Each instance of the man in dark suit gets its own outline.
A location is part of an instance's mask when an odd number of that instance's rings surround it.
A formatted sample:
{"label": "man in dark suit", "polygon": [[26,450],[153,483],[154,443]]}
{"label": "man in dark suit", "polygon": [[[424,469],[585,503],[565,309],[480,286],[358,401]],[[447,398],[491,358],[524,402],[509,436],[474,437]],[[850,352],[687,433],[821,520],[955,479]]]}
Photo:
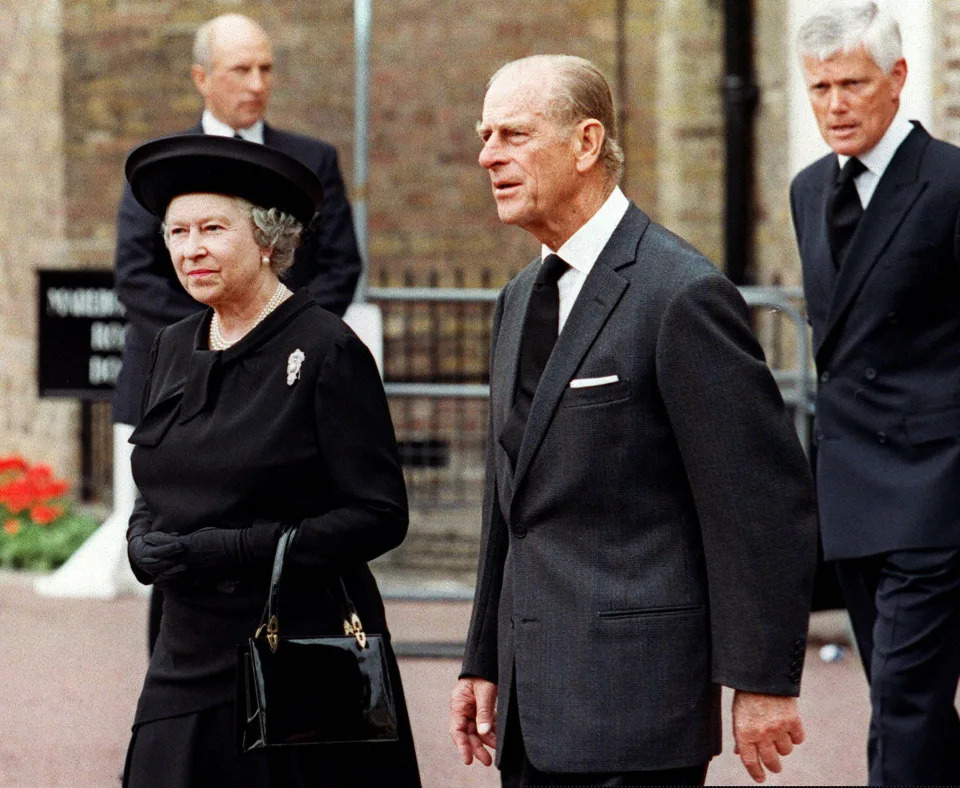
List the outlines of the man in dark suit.
{"label": "man in dark suit", "polygon": [[480,162],[489,171],[500,220],[526,229],[542,243],[542,255],[506,286],[497,303],[493,331],[487,474],[478,580],[462,673],[451,700],[450,733],[465,763],[492,763],[487,747],[495,747],[504,786],[703,784],[709,759],[721,750],[720,685],[734,687],[733,718],[738,751],[750,775],[759,782],[804,736],[797,708],[815,556],[815,513],[809,469],[735,287],[702,256],[630,203],[617,185],[623,168],[610,89],[598,70],[580,57],[539,56],[510,63],[493,76],[484,102]]}
{"label": "man in dark suit", "polygon": [[[182,133],[234,136],[272,147],[301,161],[319,176],[323,189],[323,203],[313,223],[313,232],[296,254],[294,263],[283,278],[290,290],[305,287],[319,304],[341,317],[351,302],[362,265],[335,148],[324,141],[276,129],[264,122],[274,73],[271,43],[262,28],[244,15],[228,14],[214,18],[200,27],[195,36],[191,76],[206,105],[200,123]],[[141,393],[148,373],[152,341],[160,329],[202,309],[180,286],[163,241],[160,221],[139,205],[126,185],[118,212],[115,264],[116,286],[119,299],[126,306],[128,320],[122,365],[114,397],[113,418],[116,425],[135,425],[139,419]],[[159,594],[155,594],[151,617],[150,644],[156,639]],[[119,430],[120,440],[129,434],[130,426]]]}
{"label": "man in dark suit", "polygon": [[960,149],[931,137],[919,123],[909,123],[898,110],[907,72],[896,21],[871,1],[820,12],[803,23],[797,41],[810,99],[822,136],[834,151],[802,171],[791,186],[791,200],[820,385],[816,405],[816,478],[825,558],[835,561],[870,689],[872,708],[868,752],[870,784],[960,784],[960,722],[953,704],[960,672],[960,308],[960,252],[957,229],[960,212]]}

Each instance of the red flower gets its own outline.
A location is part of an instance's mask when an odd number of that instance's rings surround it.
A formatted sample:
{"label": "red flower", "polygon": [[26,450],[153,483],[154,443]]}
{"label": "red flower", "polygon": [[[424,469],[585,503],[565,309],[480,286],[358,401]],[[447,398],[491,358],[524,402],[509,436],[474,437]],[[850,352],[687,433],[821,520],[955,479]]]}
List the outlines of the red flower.
{"label": "red flower", "polygon": [[16,514],[32,505],[35,501],[33,492],[25,478],[15,480],[0,488],[0,504],[4,504],[12,513]]}
{"label": "red flower", "polygon": [[6,520],[3,526],[3,530],[10,535],[15,535],[20,532],[21,526],[18,520],[14,518]]}
{"label": "red flower", "polygon": [[12,456],[0,457],[0,473],[11,471],[25,472],[28,468],[27,462],[21,457],[13,454]]}
{"label": "red flower", "polygon": [[31,507],[29,513],[31,520],[38,525],[47,525],[64,513],[63,507],[38,504]]}
{"label": "red flower", "polygon": [[16,514],[30,509],[30,517],[36,524],[43,525],[51,522],[63,513],[64,508],[54,504],[54,500],[63,497],[69,490],[70,484],[66,480],[56,478],[48,465],[38,464],[32,467],[19,456],[0,457],[0,506],[6,509],[9,513]]}

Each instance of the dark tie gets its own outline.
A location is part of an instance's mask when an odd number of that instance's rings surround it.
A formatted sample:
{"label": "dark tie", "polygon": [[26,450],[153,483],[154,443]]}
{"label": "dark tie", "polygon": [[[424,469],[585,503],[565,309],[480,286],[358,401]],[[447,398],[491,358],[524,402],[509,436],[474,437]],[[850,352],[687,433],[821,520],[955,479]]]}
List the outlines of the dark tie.
{"label": "dark tie", "polygon": [[513,408],[498,439],[515,466],[532,401],[543,372],[557,339],[559,322],[559,294],[557,281],[570,266],[557,255],[551,254],[546,257],[542,263],[533,287],[523,328],[519,363],[516,395]]}
{"label": "dark tie", "polygon": [[830,246],[835,266],[839,268],[844,261],[853,235],[863,214],[863,208],[854,182],[855,178],[868,169],[857,157],[851,157],[838,173],[827,206],[827,217]]}
{"label": "dark tie", "polygon": [[233,135],[233,138],[239,140],[243,140],[244,138],[240,133],[235,131]]}

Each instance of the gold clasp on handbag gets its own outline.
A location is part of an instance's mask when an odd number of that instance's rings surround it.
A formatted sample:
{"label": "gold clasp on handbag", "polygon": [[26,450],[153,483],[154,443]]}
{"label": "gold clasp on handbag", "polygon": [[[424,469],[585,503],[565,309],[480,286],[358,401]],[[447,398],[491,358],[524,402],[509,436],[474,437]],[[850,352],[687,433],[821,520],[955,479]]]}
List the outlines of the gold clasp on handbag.
{"label": "gold clasp on handbag", "polygon": [[272,615],[267,625],[261,624],[256,631],[255,638],[260,638],[263,634],[266,627],[266,638],[269,646],[272,652],[276,652],[278,645],[278,621],[276,615]]}
{"label": "gold clasp on handbag", "polygon": [[356,639],[358,646],[362,649],[367,647],[367,639],[359,616],[354,611],[349,620],[345,619],[343,623],[345,636],[353,635]]}

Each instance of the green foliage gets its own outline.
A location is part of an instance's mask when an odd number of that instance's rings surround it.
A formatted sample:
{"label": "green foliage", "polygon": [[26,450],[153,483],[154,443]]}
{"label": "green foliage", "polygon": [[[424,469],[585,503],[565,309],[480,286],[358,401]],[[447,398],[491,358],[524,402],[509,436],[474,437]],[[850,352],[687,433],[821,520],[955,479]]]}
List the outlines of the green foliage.
{"label": "green foliage", "polygon": [[0,529],[0,567],[33,570],[50,570],[61,566],[83,542],[95,531],[99,524],[91,515],[68,511],[49,524],[41,526],[28,522],[23,524],[19,532],[12,534],[6,529]]}
{"label": "green foliage", "polygon": [[92,516],[75,512],[66,497],[69,490],[69,482],[56,477],[48,466],[42,464],[32,465],[18,455],[0,456],[0,567],[37,570],[48,570],[60,566],[96,530],[98,523]]}

